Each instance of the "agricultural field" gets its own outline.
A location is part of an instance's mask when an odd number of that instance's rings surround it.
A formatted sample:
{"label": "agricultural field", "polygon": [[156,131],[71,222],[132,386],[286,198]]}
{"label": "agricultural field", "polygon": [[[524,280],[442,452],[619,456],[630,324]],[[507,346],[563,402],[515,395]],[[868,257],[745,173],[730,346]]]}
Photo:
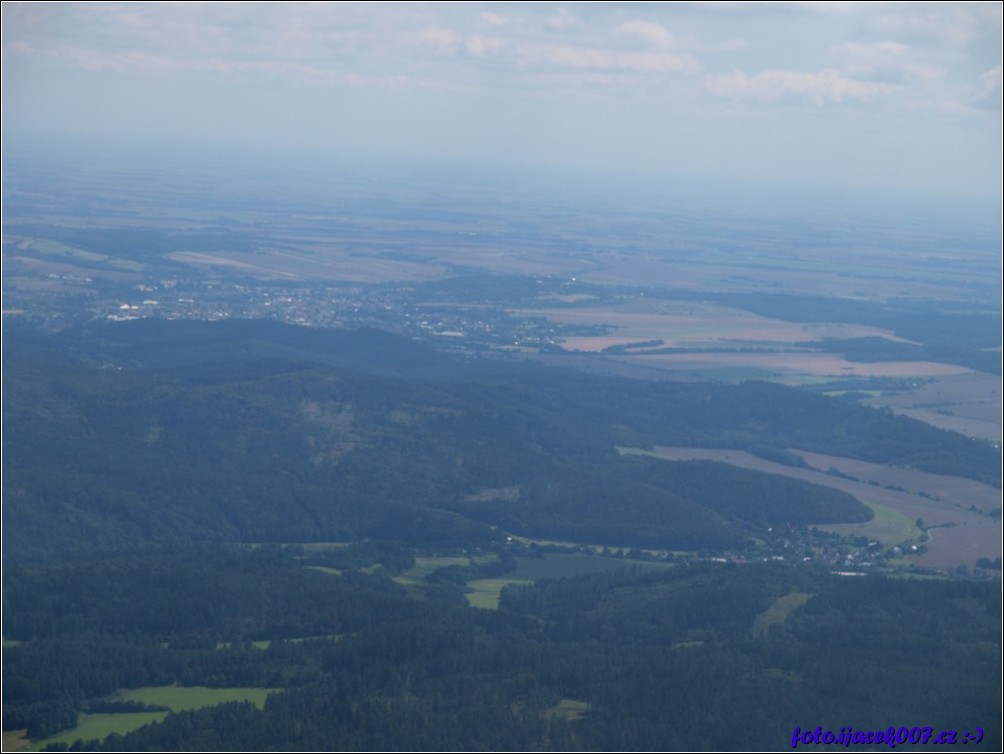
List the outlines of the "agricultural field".
{"label": "agricultural field", "polygon": [[[621,453],[642,453],[672,461],[713,460],[768,473],[779,474],[834,488],[851,494],[873,509],[876,515],[872,521],[859,524],[834,524],[818,525],[821,530],[876,539],[891,547],[922,535],[915,523],[920,518],[931,539],[926,544],[926,551],[912,558],[919,565],[934,567],[972,566],[979,557],[999,558],[1002,552],[1002,527],[1000,518],[990,518],[990,510],[1000,505],[1000,492],[991,487],[972,481],[815,454],[809,454],[793,448],[791,452],[802,455],[813,468],[796,468],[761,459],[746,452],[720,449],[656,447],[653,451],[620,448]],[[850,477],[853,471],[862,474],[862,479],[848,479],[825,472],[819,468],[833,468]]]}
{"label": "agricultural field", "polygon": [[800,342],[834,338],[881,337],[896,341],[903,341],[888,330],[860,325],[833,323],[796,323],[761,316],[748,311],[711,303],[662,301],[641,298],[628,303],[597,307],[583,307],[560,309],[519,310],[515,313],[527,316],[543,316],[558,324],[603,325],[615,328],[615,332],[606,336],[589,336],[568,338],[563,345],[566,350],[598,352],[612,345],[622,345],[654,339],[663,340],[661,345],[628,350],[633,356],[668,347],[705,348],[758,348],[770,351]]}
{"label": "agricultural field", "polygon": [[[786,321],[727,306],[695,301],[668,301],[639,298],[626,303],[566,308],[512,310],[517,316],[542,317],[558,325],[608,328],[607,334],[573,336],[564,339],[561,346],[565,351],[595,355],[626,363],[694,377],[732,380],[769,379],[795,386],[849,378],[898,378],[925,382],[936,379],[977,378],[970,386],[971,399],[985,404],[994,395],[992,387],[966,366],[925,360],[903,361],[852,361],[838,353],[824,352],[808,347],[805,343],[878,337],[892,343],[911,344],[886,328],[835,322],[804,323]],[[667,349],[694,349],[689,352],[666,353]]]}
{"label": "agricultural field", "polygon": [[501,592],[506,586],[530,585],[534,582],[529,579],[497,578],[490,579],[478,579],[467,582],[472,591],[467,593],[466,597],[470,606],[485,609],[498,609]]}
{"label": "agricultural field", "polygon": [[[470,606],[497,610],[502,589],[511,585],[528,585],[543,579],[554,579],[634,567],[644,570],[660,570],[671,566],[666,563],[632,559],[624,556],[627,551],[614,550],[605,555],[599,555],[601,548],[597,547],[595,555],[580,553],[548,553],[535,558],[516,557],[516,569],[499,577],[474,579],[467,582],[469,590],[466,595]],[[443,567],[472,565],[471,558],[458,556],[416,556],[416,566],[393,579],[405,587],[418,587],[426,584],[426,576]],[[576,543],[560,543],[570,547],[581,547]],[[483,563],[485,558],[472,560]]]}
{"label": "agricultural field", "polygon": [[449,566],[465,566],[470,565],[471,561],[469,557],[455,556],[416,556],[415,561],[415,566],[409,570],[395,577],[394,581],[403,585],[421,585],[426,583],[425,578],[438,569]]}
{"label": "agricultural field", "polygon": [[970,374],[948,375],[926,380],[909,391],[895,392],[880,392],[862,400],[867,405],[889,408],[895,412],[917,419],[938,427],[958,432],[964,435],[1001,443],[1002,383],[1000,376],[981,373]]}
{"label": "agricultural field", "polygon": [[500,578],[471,580],[468,585],[473,590],[466,595],[470,606],[497,610],[502,589],[511,585],[527,585],[543,579],[555,579],[611,571],[630,567],[645,571],[671,569],[672,564],[607,555],[591,555],[579,553],[549,553],[540,558],[517,558],[517,568]]}
{"label": "agricultural field", "polygon": [[[162,686],[123,690],[117,696],[122,700],[166,708],[171,712],[193,710],[233,701],[249,701],[262,708],[268,695],[277,691],[277,689]],[[30,742],[25,739],[12,739],[13,749],[7,749],[7,733],[5,733],[4,751],[12,750],[40,750],[51,744],[63,743],[69,745],[78,740],[103,739],[112,733],[125,734],[153,722],[160,722],[168,715],[169,711],[146,711],[142,712],[91,714],[81,714],[76,727],[49,738]]]}
{"label": "agricultural field", "polygon": [[85,741],[95,739],[100,740],[113,733],[123,735],[151,723],[162,721],[169,713],[164,711],[146,712],[90,714],[85,713],[80,715],[76,727],[46,739],[30,742],[27,750],[38,751],[52,744],[62,744],[71,745],[78,740]]}
{"label": "agricultural field", "polygon": [[235,701],[250,701],[260,708],[264,707],[265,699],[278,689],[250,688],[225,688],[166,686],[153,686],[121,691],[119,695],[123,700],[164,707],[176,712],[200,708]]}

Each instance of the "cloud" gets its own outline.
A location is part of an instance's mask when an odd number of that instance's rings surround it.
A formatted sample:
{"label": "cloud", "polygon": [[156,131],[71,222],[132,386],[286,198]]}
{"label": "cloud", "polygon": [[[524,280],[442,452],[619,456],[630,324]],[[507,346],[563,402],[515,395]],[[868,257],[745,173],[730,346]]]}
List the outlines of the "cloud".
{"label": "cloud", "polygon": [[999,28],[999,3],[971,4],[953,4],[909,5],[909,12],[887,13],[867,18],[866,26],[875,32],[888,36],[895,36],[912,40],[920,44],[944,44],[957,47],[967,47],[986,31],[986,12],[979,5],[997,6]]}
{"label": "cloud", "polygon": [[630,71],[644,73],[694,72],[698,70],[700,66],[692,56],[659,52],[642,52],[622,51],[563,44],[533,44],[521,46],[519,53],[520,66],[529,67],[547,66],[559,68],[582,69],[607,72]]}
{"label": "cloud", "polygon": [[831,56],[841,62],[841,71],[849,76],[898,83],[911,79],[925,81],[934,81],[944,77],[945,73],[944,68],[917,61],[911,48],[904,44],[890,41],[874,43],[862,43],[852,42],[831,46],[828,51]]}
{"label": "cloud", "polygon": [[508,19],[493,12],[482,12],[479,17],[491,26],[502,26],[508,23]]}
{"label": "cloud", "polygon": [[418,35],[421,42],[435,53],[441,55],[453,55],[458,51],[460,43],[458,35],[450,29],[439,27],[430,27],[422,30]]}
{"label": "cloud", "polygon": [[78,67],[87,71],[124,73],[137,75],[148,74],[165,74],[179,71],[186,67],[184,63],[172,58],[138,51],[102,52],[76,48],[65,48],[57,51],[57,56],[70,60]]}
{"label": "cloud", "polygon": [[479,56],[497,54],[506,49],[510,45],[509,40],[501,37],[486,36],[480,35],[473,35],[464,39],[464,47],[465,51],[474,56]]}
{"label": "cloud", "polygon": [[667,48],[673,44],[673,37],[667,29],[658,23],[643,21],[628,21],[620,24],[613,29],[613,33],[617,36],[629,40],[638,40],[656,48]]}
{"label": "cloud", "polygon": [[560,8],[557,12],[548,16],[544,22],[545,27],[554,30],[562,30],[570,28],[575,25],[578,21],[577,17],[572,14],[565,8]]}
{"label": "cloud", "polygon": [[975,107],[1000,110],[1002,103],[1002,66],[998,65],[979,76],[979,84],[973,88],[969,100],[969,104]]}
{"label": "cloud", "polygon": [[707,77],[705,82],[707,90],[717,96],[739,100],[750,100],[770,103],[800,101],[819,106],[849,102],[867,103],[895,89],[887,83],[863,81],[845,77],[838,71],[831,68],[816,72],[797,72],[778,70],[768,70],[752,76],[738,70],[728,75]]}

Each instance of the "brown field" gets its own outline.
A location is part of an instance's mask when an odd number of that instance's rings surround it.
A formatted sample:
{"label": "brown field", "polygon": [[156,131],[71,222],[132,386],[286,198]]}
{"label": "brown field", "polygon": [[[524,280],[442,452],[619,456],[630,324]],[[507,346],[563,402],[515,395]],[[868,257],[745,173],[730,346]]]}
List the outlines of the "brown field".
{"label": "brown field", "polygon": [[999,376],[982,373],[946,376],[926,381],[908,392],[878,394],[864,401],[867,405],[887,407],[894,411],[945,429],[956,431],[966,435],[999,442],[1001,438],[1002,397],[1002,380]]}
{"label": "brown field", "polygon": [[883,337],[900,341],[891,331],[861,325],[833,324],[799,324],[760,316],[743,310],[708,304],[651,302],[643,300],[619,306],[567,309],[520,310],[515,313],[527,316],[542,316],[557,324],[604,325],[616,328],[618,332],[603,336],[571,337],[564,342],[565,350],[599,351],[608,346],[658,338],[664,340],[662,347],[728,348],[751,347],[768,348],[791,347],[793,343],[831,338]]}
{"label": "brown field", "polygon": [[[971,370],[960,366],[925,361],[864,363],[848,361],[838,354],[821,353],[798,347],[796,343],[832,338],[880,337],[905,342],[890,331],[867,326],[835,323],[795,323],[764,317],[733,308],[697,303],[671,303],[640,300],[625,305],[592,308],[519,310],[514,313],[526,316],[542,316],[555,323],[569,325],[605,325],[617,331],[605,335],[569,337],[563,343],[564,350],[597,353],[611,346],[658,339],[664,342],[656,347],[629,349],[629,353],[609,357],[653,368],[718,376],[731,373],[737,377],[758,377],[798,383],[806,379],[855,377],[928,378],[972,374]],[[659,354],[652,351],[667,347],[714,349],[738,349],[732,352]]]}
{"label": "brown field", "polygon": [[898,486],[913,494],[923,493],[953,505],[960,505],[967,508],[972,505],[985,512],[1001,506],[1001,491],[988,485],[969,479],[873,463],[843,457],[796,450],[811,467],[823,471],[834,468],[863,482],[874,481],[883,486]]}
{"label": "brown field", "polygon": [[[656,446],[651,454],[670,461],[713,460],[768,473],[778,474],[842,490],[867,503],[873,503],[896,512],[911,522],[922,518],[926,527],[935,527],[926,552],[913,558],[919,565],[935,567],[973,566],[978,557],[996,558],[1002,555],[1002,523],[968,509],[971,504],[983,510],[1001,506],[1000,490],[965,479],[889,467],[833,456],[809,453],[795,449],[790,450],[803,456],[813,469],[791,467],[758,458],[744,451]],[[846,534],[860,533],[865,536],[874,536],[890,546],[902,542],[884,539],[875,528],[865,524],[818,525],[820,529]],[[832,467],[858,478],[851,480],[832,476],[816,469]],[[909,491],[899,491],[868,483],[868,481],[898,485]],[[892,531],[884,520],[878,523]],[[920,491],[932,497],[921,498]]]}
{"label": "brown field", "polygon": [[793,378],[796,383],[803,376],[835,378],[854,376],[861,377],[926,378],[971,373],[965,367],[926,361],[860,363],[848,361],[838,355],[821,353],[793,352],[765,352],[755,353],[669,354],[624,356],[619,358],[665,369],[714,373],[724,370],[743,370],[779,379]]}

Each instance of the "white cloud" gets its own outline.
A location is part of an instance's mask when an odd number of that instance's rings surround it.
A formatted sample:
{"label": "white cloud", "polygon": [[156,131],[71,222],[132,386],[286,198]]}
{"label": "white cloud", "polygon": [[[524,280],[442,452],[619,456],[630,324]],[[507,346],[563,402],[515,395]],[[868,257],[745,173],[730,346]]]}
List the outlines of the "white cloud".
{"label": "white cloud", "polygon": [[740,100],[750,100],[764,102],[804,101],[818,106],[848,102],[869,102],[892,91],[893,87],[886,83],[862,81],[845,77],[838,71],[831,68],[816,72],[797,72],[778,70],[768,70],[752,76],[738,70],[728,75],[706,77],[706,86],[708,91],[718,96]]}
{"label": "white cloud", "polygon": [[945,74],[944,68],[918,61],[911,48],[904,44],[891,41],[884,41],[876,43],[864,43],[852,42],[831,46],[828,51],[830,55],[840,61],[842,72],[850,76],[897,82],[909,79],[931,81],[943,78]]}
{"label": "white cloud", "polygon": [[969,101],[971,105],[983,108],[991,108],[999,110],[1002,104],[1002,66],[998,65],[979,76],[979,84],[973,88]]}
{"label": "white cloud", "polygon": [[473,35],[464,39],[464,48],[470,55],[479,56],[497,54],[501,52],[509,46],[509,41],[505,38],[477,35]]}
{"label": "white cloud", "polygon": [[419,38],[423,44],[437,54],[442,55],[452,55],[456,53],[459,47],[459,39],[457,34],[450,29],[439,27],[430,27],[422,30],[419,34]]}
{"label": "white cloud", "polygon": [[555,30],[562,30],[570,28],[578,22],[578,19],[565,8],[561,8],[555,13],[550,15],[545,19],[544,24],[547,28]]}
{"label": "white cloud", "polygon": [[501,26],[508,23],[508,19],[493,12],[484,12],[480,14],[481,19],[492,26]]}
{"label": "white cloud", "polygon": [[692,56],[659,52],[634,52],[561,44],[532,44],[522,46],[519,51],[519,64],[524,67],[551,66],[559,68],[584,69],[607,72],[628,71],[644,73],[692,72],[700,69],[697,61]]}
{"label": "white cloud", "polygon": [[[865,24],[874,31],[886,35],[894,35],[916,40],[919,44],[932,42],[960,47],[967,46],[983,33],[982,12],[972,4],[950,3],[951,4],[908,5],[909,12],[886,13],[869,19]],[[997,3],[985,3],[984,5],[1000,5]]]}
{"label": "white cloud", "polygon": [[667,29],[658,23],[646,21],[629,21],[620,24],[613,29],[614,34],[619,37],[634,41],[639,40],[649,45],[660,48],[667,48],[673,44],[673,37]]}

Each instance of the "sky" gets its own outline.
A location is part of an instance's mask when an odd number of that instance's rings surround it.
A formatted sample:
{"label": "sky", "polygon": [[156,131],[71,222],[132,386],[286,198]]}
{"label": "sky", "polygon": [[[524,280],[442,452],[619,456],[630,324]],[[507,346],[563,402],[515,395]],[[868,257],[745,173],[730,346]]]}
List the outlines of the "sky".
{"label": "sky", "polygon": [[701,2],[697,3],[3,3],[3,129],[7,145],[22,137],[146,144],[196,143],[218,148],[295,149],[321,153],[403,156],[465,163],[565,167],[857,188],[906,189],[964,197],[998,197],[1001,192],[1002,3]]}

